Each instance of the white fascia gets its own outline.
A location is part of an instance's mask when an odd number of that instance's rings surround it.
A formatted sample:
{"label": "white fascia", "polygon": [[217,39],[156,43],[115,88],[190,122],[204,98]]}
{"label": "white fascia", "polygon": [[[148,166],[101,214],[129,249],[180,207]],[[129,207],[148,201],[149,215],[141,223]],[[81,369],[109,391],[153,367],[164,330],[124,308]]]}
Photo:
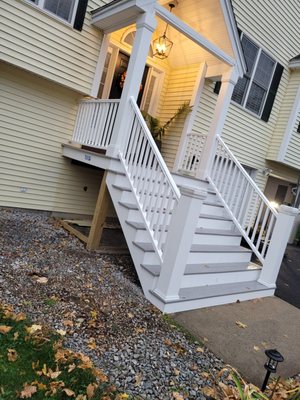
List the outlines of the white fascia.
{"label": "white fascia", "polygon": [[212,43],[199,33],[192,28],[187,24],[170,12],[160,5],[156,3],[155,8],[155,13],[163,20],[170,25],[175,29],[206,50],[217,58],[221,61],[232,67],[236,67],[236,60],[235,60],[218,47]]}
{"label": "white fascia", "polygon": [[239,75],[241,78],[246,72],[247,68],[242,48],[240,39],[237,28],[234,14],[230,0],[220,0],[220,4],[223,14],[228,33],[236,60],[236,64]]}

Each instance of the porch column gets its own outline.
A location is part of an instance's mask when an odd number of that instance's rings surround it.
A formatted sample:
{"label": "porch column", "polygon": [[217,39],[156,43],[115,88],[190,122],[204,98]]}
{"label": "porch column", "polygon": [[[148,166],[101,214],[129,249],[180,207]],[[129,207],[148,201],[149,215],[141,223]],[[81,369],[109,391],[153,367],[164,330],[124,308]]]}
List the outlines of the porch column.
{"label": "porch column", "polygon": [[159,296],[165,300],[174,300],[179,299],[179,292],[189,255],[198,220],[203,202],[207,195],[207,190],[192,187],[180,187],[181,195],[178,205],[173,214],[168,231],[164,254],[164,259],[158,281],[157,286],[154,290]]}
{"label": "porch column", "polygon": [[216,137],[221,135],[224,126],[234,87],[239,77],[237,72],[235,68],[233,68],[223,75],[221,80],[222,84],[218,97],[207,138],[201,157],[199,168],[196,175],[197,179],[205,179],[209,176],[215,152],[216,146]]}
{"label": "porch column", "polygon": [[132,96],[137,99],[139,92],[143,74],[145,67],[148,53],[153,33],[156,27],[157,22],[154,16],[154,11],[151,10],[138,17],[136,24],[136,33],[131,53],[125,81],[121,97],[118,111],[110,144],[107,150],[106,155],[113,157],[117,157],[119,150],[124,148],[128,134],[128,125],[129,121],[128,117],[130,110],[129,98]]}
{"label": "porch column", "polygon": [[272,288],[276,288],[276,281],[287,244],[296,217],[299,213],[299,209],[298,209],[283,205],[279,206],[279,212],[265,260],[258,282],[268,287]]}
{"label": "porch column", "polygon": [[90,96],[96,98],[98,93],[101,80],[105,63],[109,45],[110,35],[111,34],[105,34],[103,38],[101,46],[97,63],[93,82],[91,90]]}
{"label": "porch column", "polygon": [[185,153],[186,143],[188,138],[187,135],[191,132],[194,122],[197,111],[197,107],[199,104],[202,94],[205,81],[205,78],[207,70],[207,65],[205,62],[200,65],[200,67],[196,83],[196,89],[192,98],[189,105],[193,107],[191,113],[187,116],[180,141],[173,168],[174,172],[178,171],[181,168]]}

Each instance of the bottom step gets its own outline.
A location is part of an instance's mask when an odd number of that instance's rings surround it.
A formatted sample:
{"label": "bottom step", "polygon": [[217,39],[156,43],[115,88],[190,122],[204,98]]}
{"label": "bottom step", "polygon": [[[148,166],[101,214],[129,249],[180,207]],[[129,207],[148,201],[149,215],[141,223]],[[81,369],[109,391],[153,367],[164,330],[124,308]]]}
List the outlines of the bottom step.
{"label": "bottom step", "polygon": [[255,281],[248,281],[250,282],[231,283],[225,284],[211,285],[187,288],[180,289],[179,294],[179,299],[165,300],[157,293],[156,294],[155,290],[150,292],[159,302],[155,304],[164,312],[168,313],[191,310],[192,309],[207,307],[223,304],[234,303],[232,302],[241,301],[270,296],[274,294],[274,288],[269,288]]}

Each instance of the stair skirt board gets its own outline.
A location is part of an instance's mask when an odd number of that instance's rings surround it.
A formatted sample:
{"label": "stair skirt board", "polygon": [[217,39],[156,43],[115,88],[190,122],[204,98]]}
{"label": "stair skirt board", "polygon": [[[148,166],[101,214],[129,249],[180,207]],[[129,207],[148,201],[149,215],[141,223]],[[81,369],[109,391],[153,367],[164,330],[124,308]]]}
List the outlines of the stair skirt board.
{"label": "stair skirt board", "polygon": [[257,265],[250,263],[252,251],[240,246],[241,237],[230,218],[226,214],[222,206],[213,202],[217,200],[212,192],[209,199],[203,207],[197,225],[192,246],[188,258],[185,273],[182,279],[179,301],[166,302],[156,294],[155,290],[161,269],[159,257],[154,250],[149,233],[146,229],[145,224],[131,189],[128,179],[125,175],[112,172],[107,173],[107,185],[115,208],[143,290],[146,298],[164,312],[174,312],[228,303],[273,295],[274,290],[257,283],[261,268]]}

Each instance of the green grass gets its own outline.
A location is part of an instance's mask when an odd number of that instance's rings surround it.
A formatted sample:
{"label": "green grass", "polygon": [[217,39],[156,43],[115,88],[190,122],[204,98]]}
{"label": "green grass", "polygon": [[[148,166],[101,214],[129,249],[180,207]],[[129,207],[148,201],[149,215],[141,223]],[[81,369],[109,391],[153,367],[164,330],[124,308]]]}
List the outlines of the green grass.
{"label": "green grass", "polygon": [[[75,354],[61,347],[61,336],[50,332],[44,328],[30,323],[22,314],[14,314],[10,308],[0,306],[0,400],[11,400],[21,398],[44,399],[74,399],[85,400],[89,390],[93,391],[92,385],[95,385],[93,399],[128,399],[127,394],[118,394],[115,388],[107,382],[106,378],[102,372],[94,368],[89,358],[81,354]],[[27,386],[33,387],[34,392],[26,397],[23,392]]]}

